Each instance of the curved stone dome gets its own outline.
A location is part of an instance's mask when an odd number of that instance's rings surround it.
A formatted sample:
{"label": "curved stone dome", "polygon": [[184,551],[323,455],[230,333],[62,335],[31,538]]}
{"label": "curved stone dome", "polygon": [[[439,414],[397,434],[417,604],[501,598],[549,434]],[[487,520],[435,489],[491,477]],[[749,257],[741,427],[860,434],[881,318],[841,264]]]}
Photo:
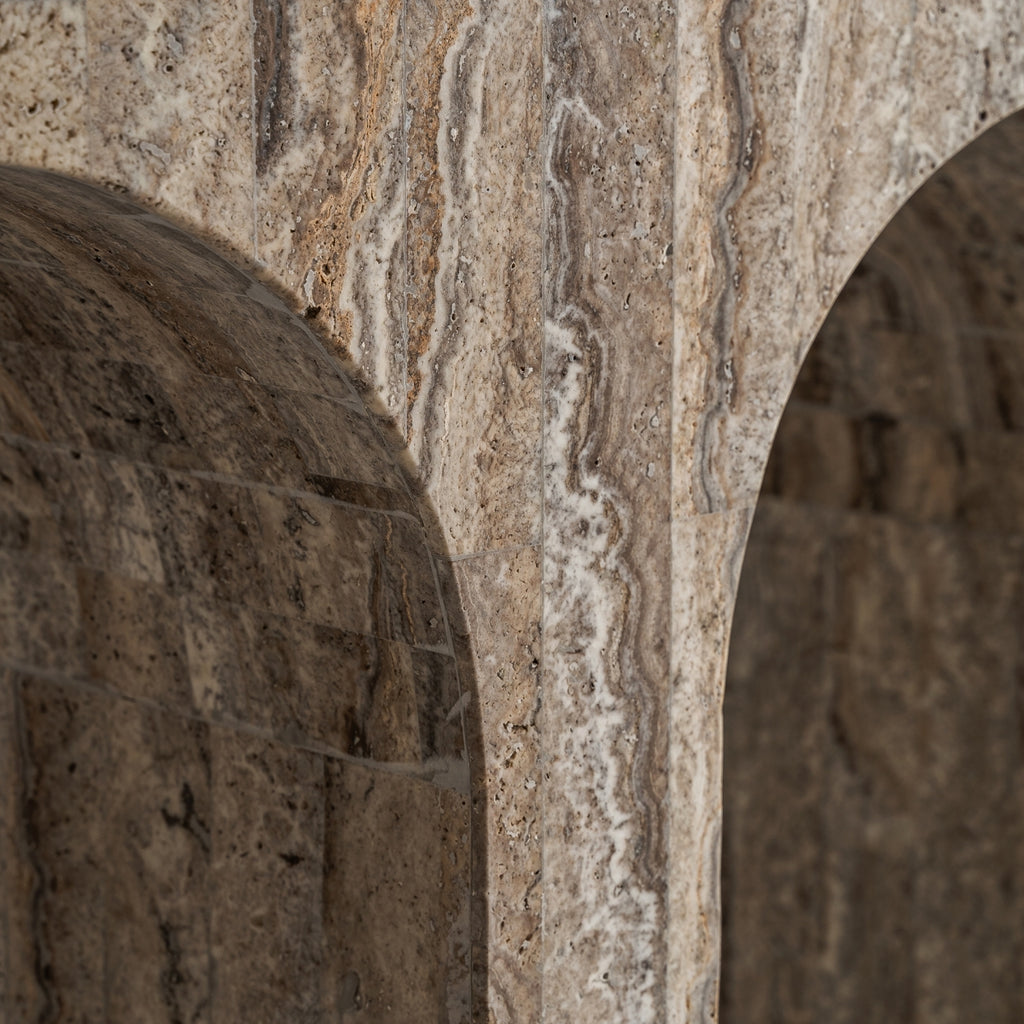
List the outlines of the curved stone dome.
{"label": "curved stone dome", "polygon": [[311,331],[266,288],[175,227],[118,197],[50,173],[0,169],[0,759],[0,830],[7,998],[18,1019],[303,1021],[310,1020],[464,1020],[469,1015],[469,774],[462,719],[465,707],[438,570],[416,494],[361,398]]}

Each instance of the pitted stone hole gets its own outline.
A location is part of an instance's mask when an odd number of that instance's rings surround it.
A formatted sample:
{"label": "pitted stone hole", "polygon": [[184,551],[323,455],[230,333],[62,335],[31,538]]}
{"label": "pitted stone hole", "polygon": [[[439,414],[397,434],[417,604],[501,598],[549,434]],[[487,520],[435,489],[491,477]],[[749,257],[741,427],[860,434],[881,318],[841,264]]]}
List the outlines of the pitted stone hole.
{"label": "pitted stone hole", "polygon": [[856,270],[813,345],[779,427],[746,551],[733,629],[725,703],[722,1023],[985,1021],[1009,1024],[1024,1019],[1024,657],[1020,626],[1024,609],[1024,244],[1024,120],[1018,115],[995,127],[941,170],[900,212]]}

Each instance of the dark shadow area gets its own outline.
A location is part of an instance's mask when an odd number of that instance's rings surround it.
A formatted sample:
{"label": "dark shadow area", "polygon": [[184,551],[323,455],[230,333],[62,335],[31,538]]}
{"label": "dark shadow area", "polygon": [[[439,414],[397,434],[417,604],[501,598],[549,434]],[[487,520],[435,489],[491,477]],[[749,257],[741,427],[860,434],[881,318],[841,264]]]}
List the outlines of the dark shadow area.
{"label": "dark shadow area", "polygon": [[3,167],[0,171],[0,965],[0,1005],[5,1019],[328,1021],[466,1022],[486,991],[486,835],[471,823],[480,810],[480,730],[467,634],[437,523],[402,446],[315,334],[278,296],[180,229],[116,195],[48,173]]}
{"label": "dark shadow area", "polygon": [[746,553],[734,623],[725,700],[722,1024],[1018,1022],[1024,1018],[1024,372],[1024,120],[1016,114],[981,137],[936,174],[888,226],[849,281],[810,352],[778,430]]}

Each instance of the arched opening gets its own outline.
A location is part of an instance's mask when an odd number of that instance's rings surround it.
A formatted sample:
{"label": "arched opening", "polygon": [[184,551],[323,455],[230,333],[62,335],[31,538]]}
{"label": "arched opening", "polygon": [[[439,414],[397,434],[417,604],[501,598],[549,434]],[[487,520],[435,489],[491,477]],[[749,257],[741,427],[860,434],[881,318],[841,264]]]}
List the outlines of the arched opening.
{"label": "arched opening", "polygon": [[1016,114],[981,137],[934,176],[889,225],[849,281],[810,352],[780,425],[749,538],[733,626],[724,713],[723,964],[720,1019],[725,1023],[1018,1021],[1024,1018],[1024,661],[1020,629],[1024,595],[1024,312],[1024,117]]}
{"label": "arched opening", "polygon": [[470,1013],[470,776],[464,725],[471,682],[459,668],[430,525],[390,442],[315,336],[266,289],[169,224],[110,194],[52,174],[0,169],[0,986],[0,1015],[9,1020],[467,1021]]}

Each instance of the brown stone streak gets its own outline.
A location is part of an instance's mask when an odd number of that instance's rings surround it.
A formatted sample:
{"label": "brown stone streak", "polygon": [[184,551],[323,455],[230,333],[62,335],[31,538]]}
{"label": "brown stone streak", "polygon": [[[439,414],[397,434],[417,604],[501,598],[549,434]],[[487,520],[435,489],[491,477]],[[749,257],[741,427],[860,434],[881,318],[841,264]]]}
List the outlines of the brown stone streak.
{"label": "brown stone streak", "polygon": [[[596,473],[604,480],[605,581],[617,591],[618,623],[613,687],[637,703],[637,744],[630,768],[627,803],[638,803],[644,818],[644,845],[639,864],[647,886],[660,889],[664,858],[660,808],[668,785],[662,768],[667,747],[667,727],[660,698],[649,684],[663,676],[667,654],[657,609],[664,604],[644,566],[658,559],[659,530],[639,529],[635,523],[637,504],[656,510],[662,495],[639,489],[631,500],[622,492],[622,482],[636,478],[639,462],[659,453],[661,445],[649,421],[656,419],[663,382],[650,372],[666,354],[661,343],[668,321],[659,293],[664,281],[664,239],[655,231],[649,241],[625,237],[622,221],[610,218],[613,231],[594,231],[593,212],[608,201],[602,193],[615,170],[601,129],[589,119],[566,114],[559,125],[551,163],[560,187],[551,208],[563,232],[554,307],[564,311],[559,321],[576,335],[576,352],[561,352],[547,372],[557,378],[569,374],[568,362],[584,362],[573,404],[573,425],[568,431],[565,487],[574,494],[586,490],[583,477]],[[659,199],[650,202],[638,186],[630,213],[660,223]],[[628,153],[633,143],[617,136],[615,140]],[[583,256],[588,246],[597,251],[590,261]]]}
{"label": "brown stone streak", "polygon": [[[414,4],[410,28],[412,63],[408,70],[407,99],[411,115],[408,140],[408,215],[407,318],[408,328],[407,379],[407,404],[413,406],[423,384],[419,360],[429,350],[434,321],[436,284],[440,267],[439,251],[444,217],[444,189],[439,156],[438,136],[442,128],[442,80],[448,55],[456,41],[461,25],[473,12],[468,0],[455,0],[421,12]],[[421,32],[428,37],[422,44],[418,38]],[[420,26],[420,17],[427,23]]]}
{"label": "brown stone streak", "polygon": [[714,461],[719,447],[717,436],[721,420],[735,410],[737,403],[737,368],[734,363],[736,310],[742,300],[743,286],[742,253],[735,221],[735,208],[750,181],[758,156],[758,131],[741,31],[750,0],[730,0],[722,16],[718,35],[719,65],[724,70],[723,99],[729,110],[731,149],[728,165],[730,169],[716,201],[716,233],[714,259],[722,268],[715,283],[714,318],[707,335],[711,349],[707,354],[705,405],[697,432],[696,449],[699,455],[695,485],[699,511],[708,512],[720,508],[727,497],[720,481],[715,479]]}
{"label": "brown stone streak", "polygon": [[266,172],[274,145],[274,112],[285,75],[284,66],[289,53],[287,21],[282,10],[280,0],[254,0],[253,13],[256,24],[254,32],[254,76],[256,119],[255,138],[256,171],[258,176]]}

